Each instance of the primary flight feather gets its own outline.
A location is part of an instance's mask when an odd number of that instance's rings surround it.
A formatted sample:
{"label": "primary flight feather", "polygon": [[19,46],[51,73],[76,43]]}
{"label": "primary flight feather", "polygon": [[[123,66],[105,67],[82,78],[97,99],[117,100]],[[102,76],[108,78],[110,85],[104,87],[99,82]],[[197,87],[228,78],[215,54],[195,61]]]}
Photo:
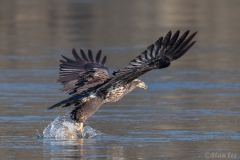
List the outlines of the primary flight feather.
{"label": "primary flight feather", "polygon": [[137,87],[145,89],[147,88],[144,82],[136,78],[151,70],[165,68],[169,66],[171,62],[181,57],[194,45],[195,41],[191,42],[197,32],[193,33],[188,37],[189,31],[187,31],[179,38],[180,31],[177,31],[172,37],[172,33],[170,30],[165,37],[160,37],[155,43],[151,45],[143,52],[129,63],[124,69],[113,72],[112,76],[109,76],[108,69],[105,65],[107,57],[105,56],[101,59],[101,49],[97,52],[95,59],[90,49],[86,55],[83,50],[80,50],[80,57],[74,48],[71,50],[75,60],[72,60],[64,56],[62,56],[65,60],[60,60],[60,75],[58,81],[64,85],[62,91],[73,96],[60,102],[48,108],[49,110],[59,106],[66,107],[73,105],[75,106],[70,115],[72,120],[74,120],[79,127],[79,132],[82,132],[83,123],[100,108],[102,104],[118,101],[120,99],[125,95]]}

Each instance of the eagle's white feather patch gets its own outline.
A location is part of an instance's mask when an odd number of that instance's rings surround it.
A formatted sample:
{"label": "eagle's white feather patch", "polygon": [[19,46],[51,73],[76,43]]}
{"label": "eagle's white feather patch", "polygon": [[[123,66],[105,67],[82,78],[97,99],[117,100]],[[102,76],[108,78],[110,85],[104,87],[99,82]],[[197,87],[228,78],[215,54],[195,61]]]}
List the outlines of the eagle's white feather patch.
{"label": "eagle's white feather patch", "polygon": [[96,98],[96,94],[95,93],[91,93],[90,96],[87,97],[82,99],[82,101],[81,99],[82,103],[86,102],[94,98]]}

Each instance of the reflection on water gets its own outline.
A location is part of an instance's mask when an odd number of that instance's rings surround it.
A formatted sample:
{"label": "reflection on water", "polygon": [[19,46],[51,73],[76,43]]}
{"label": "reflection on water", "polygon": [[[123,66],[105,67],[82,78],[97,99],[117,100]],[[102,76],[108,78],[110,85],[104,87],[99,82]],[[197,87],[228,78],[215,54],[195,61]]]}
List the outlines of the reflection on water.
{"label": "reflection on water", "polygon": [[[150,2],[141,0],[125,1],[98,1],[94,0],[42,1],[11,0],[0,2],[0,113],[0,158],[27,159],[73,158],[88,159],[204,159],[206,153],[216,153],[220,154],[231,153],[240,158],[240,136],[239,123],[240,107],[239,92],[240,66],[239,62],[240,56],[240,38],[238,34],[240,26],[239,15],[240,0],[227,1],[221,0],[216,1],[198,0],[154,0]],[[168,30],[175,31],[179,29],[183,32],[189,29],[193,32],[199,31],[196,45],[183,57],[164,70],[155,70],[140,77],[148,86],[148,91],[135,90],[116,103],[104,105],[99,111],[86,122],[86,133],[105,134],[90,138],[62,139],[65,134],[65,130],[60,130],[63,125],[74,131],[74,125],[64,118],[69,115],[71,108],[46,111],[46,108],[59,101],[68,97],[58,90],[62,87],[55,83],[58,76],[58,68],[60,55],[70,56],[72,46],[78,49],[92,49],[94,53],[100,49],[108,56],[107,65],[111,71],[123,68],[128,62],[161,36],[165,35]],[[37,138],[36,129],[41,133],[45,130],[45,138]]]}

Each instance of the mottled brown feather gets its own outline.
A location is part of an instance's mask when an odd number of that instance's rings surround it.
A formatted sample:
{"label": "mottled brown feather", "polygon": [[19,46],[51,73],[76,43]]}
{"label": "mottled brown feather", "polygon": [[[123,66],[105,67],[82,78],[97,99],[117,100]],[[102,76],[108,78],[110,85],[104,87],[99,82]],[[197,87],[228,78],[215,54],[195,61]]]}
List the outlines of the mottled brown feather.
{"label": "mottled brown feather", "polygon": [[[67,61],[61,60],[59,61],[63,64],[60,64],[60,75],[58,80],[56,81],[61,83],[64,85],[62,89],[60,89],[64,92],[69,94],[80,93],[85,90],[89,88],[93,87],[104,82],[105,80],[109,78],[108,71],[108,69],[103,65],[99,63],[101,51],[96,55],[96,60],[99,60],[95,62],[94,63],[94,59],[91,50],[88,51],[88,58],[82,49],[81,52],[81,58],[77,53],[76,51],[73,47],[72,52],[72,53],[76,61],[70,59],[64,56],[62,57]],[[107,59],[105,58],[102,60],[104,61]]]}

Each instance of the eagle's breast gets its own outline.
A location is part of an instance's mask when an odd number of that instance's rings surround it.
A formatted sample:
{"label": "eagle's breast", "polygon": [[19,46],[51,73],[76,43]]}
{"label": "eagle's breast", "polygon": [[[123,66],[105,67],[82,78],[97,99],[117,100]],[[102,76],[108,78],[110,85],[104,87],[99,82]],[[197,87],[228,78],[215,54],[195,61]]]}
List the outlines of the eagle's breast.
{"label": "eagle's breast", "polygon": [[104,102],[104,103],[111,102],[115,102],[122,98],[127,92],[128,94],[128,92],[127,88],[121,85],[117,84],[118,85],[112,86],[112,87],[108,89],[108,92],[105,97]]}

